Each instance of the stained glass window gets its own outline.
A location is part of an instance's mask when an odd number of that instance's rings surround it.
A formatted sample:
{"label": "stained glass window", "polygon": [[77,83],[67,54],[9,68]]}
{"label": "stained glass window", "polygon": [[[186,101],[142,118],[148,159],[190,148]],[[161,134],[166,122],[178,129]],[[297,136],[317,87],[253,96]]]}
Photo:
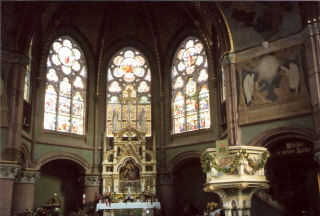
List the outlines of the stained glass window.
{"label": "stained glass window", "polygon": [[85,59],[79,47],[75,41],[66,35],[54,41],[50,49],[47,61],[46,88],[45,95],[44,129],[53,130],[64,132],[79,134],[84,134],[86,95],[86,83],[87,73]]}
{"label": "stained glass window", "polygon": [[146,133],[146,136],[151,136],[151,73],[149,65],[144,55],[139,51],[131,47],[127,47],[119,51],[112,57],[107,70],[107,78],[108,82],[107,89],[107,117],[106,134],[108,137],[112,137],[114,132],[117,132],[130,125],[140,131]]}
{"label": "stained glass window", "polygon": [[208,65],[207,58],[204,47],[201,41],[194,37],[189,37],[182,42],[175,55],[173,62],[171,74],[172,74],[172,99],[173,131],[174,134],[203,129],[210,128],[211,123],[210,112],[208,82]]}
{"label": "stained glass window", "polygon": [[26,69],[25,77],[24,88],[24,100],[28,102],[30,102],[30,83],[31,67],[32,51],[32,49],[33,37],[30,42],[28,57],[29,57],[29,63]]}

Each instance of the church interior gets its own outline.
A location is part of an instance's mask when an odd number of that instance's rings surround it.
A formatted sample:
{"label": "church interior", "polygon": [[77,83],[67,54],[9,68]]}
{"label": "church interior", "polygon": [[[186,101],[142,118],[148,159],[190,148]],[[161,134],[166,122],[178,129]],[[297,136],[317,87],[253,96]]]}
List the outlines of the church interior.
{"label": "church interior", "polygon": [[0,216],[40,215],[167,216],[197,216],[204,215],[223,216],[320,216],[320,1],[84,1],[1,1],[1,25],[0,140],[1,144],[0,165]]}

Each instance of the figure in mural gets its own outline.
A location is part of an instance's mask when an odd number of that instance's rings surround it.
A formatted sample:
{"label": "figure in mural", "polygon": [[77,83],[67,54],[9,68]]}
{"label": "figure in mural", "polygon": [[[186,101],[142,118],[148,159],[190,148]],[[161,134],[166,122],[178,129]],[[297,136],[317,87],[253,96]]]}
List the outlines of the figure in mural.
{"label": "figure in mural", "polygon": [[128,173],[129,169],[127,168],[122,172],[120,174],[120,180],[123,180],[124,181],[128,180]]}
{"label": "figure in mural", "polygon": [[128,167],[128,174],[127,172],[128,176],[128,180],[136,180],[137,179],[137,175],[135,171],[134,171],[132,166],[130,164]]}
{"label": "figure in mural", "polygon": [[262,77],[259,75],[254,83],[253,88],[253,98],[251,106],[252,105],[260,105],[268,102],[270,101],[266,99],[267,91],[260,92],[261,89],[265,87],[265,84],[259,87],[259,82],[263,81],[262,80]]}
{"label": "figure in mural", "polygon": [[290,63],[289,65],[289,69],[285,67],[281,66],[280,67],[281,69],[285,71],[289,79],[289,87],[296,92],[298,92],[299,82],[300,84],[299,70],[297,65],[293,63]]}
{"label": "figure in mural", "polygon": [[62,203],[60,199],[57,194],[55,194],[47,201],[47,205],[61,205]]}
{"label": "figure in mural", "polygon": [[120,173],[120,180],[125,181],[137,180],[138,179],[138,175],[136,171],[134,170],[132,165],[128,165],[124,170],[124,171]]}
{"label": "figure in mural", "polygon": [[113,108],[113,114],[112,119],[113,131],[117,131],[118,130],[118,126],[119,114],[116,109],[117,108]]}
{"label": "figure in mural", "polygon": [[254,78],[254,74],[247,74],[243,82],[243,89],[244,93],[247,103],[250,103],[252,101],[253,91],[253,87],[254,81],[253,83]]}
{"label": "figure in mural", "polygon": [[281,81],[279,85],[279,88],[275,88],[274,91],[274,92],[278,98],[278,100],[288,99],[291,93],[289,87],[289,78],[286,74],[286,71],[284,70],[280,70],[279,74],[282,78],[281,77]]}
{"label": "figure in mural", "polygon": [[147,131],[146,117],[145,115],[146,113],[145,108],[142,108],[139,121],[139,124],[141,128],[141,131]]}

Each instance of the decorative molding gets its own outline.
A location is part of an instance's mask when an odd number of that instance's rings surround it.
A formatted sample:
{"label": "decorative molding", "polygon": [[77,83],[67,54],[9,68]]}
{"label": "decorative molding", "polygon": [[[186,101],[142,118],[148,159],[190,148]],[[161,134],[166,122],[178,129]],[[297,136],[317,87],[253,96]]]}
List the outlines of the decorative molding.
{"label": "decorative molding", "polygon": [[37,170],[22,170],[24,171],[20,171],[16,178],[16,183],[32,183],[34,184],[41,176],[40,172]]}
{"label": "decorative molding", "polygon": [[21,166],[16,163],[6,163],[0,162],[0,179],[15,179],[15,178],[17,174],[21,168]]}
{"label": "decorative molding", "polygon": [[167,184],[176,184],[177,182],[176,178],[175,177],[172,173],[158,173],[158,179],[157,177],[158,185],[164,184],[162,185]]}
{"label": "decorative molding", "polygon": [[83,186],[98,186],[99,188],[101,181],[101,174],[93,174],[89,175],[83,176],[79,178],[79,181],[81,181]]}
{"label": "decorative molding", "polygon": [[1,50],[1,59],[5,60],[9,62],[18,63],[24,65],[26,67],[29,63],[30,60],[29,59],[26,55],[19,53],[12,52],[4,50]]}

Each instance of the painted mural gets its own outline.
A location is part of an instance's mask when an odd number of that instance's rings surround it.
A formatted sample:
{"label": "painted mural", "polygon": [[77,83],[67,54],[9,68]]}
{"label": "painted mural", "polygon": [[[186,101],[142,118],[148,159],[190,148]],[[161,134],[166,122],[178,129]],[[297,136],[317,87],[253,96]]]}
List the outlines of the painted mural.
{"label": "painted mural", "polygon": [[306,75],[306,71],[303,67],[303,61],[300,56],[303,51],[302,45],[296,45],[298,46],[291,47],[272,53],[271,53],[238,63],[236,68],[239,76],[239,111],[242,114],[240,118],[242,123],[248,123],[253,121],[266,120],[264,115],[271,116],[267,114],[271,111],[273,115],[279,115],[279,117],[283,117],[294,114],[298,112],[308,112],[310,108],[307,103],[309,94],[305,83]]}

